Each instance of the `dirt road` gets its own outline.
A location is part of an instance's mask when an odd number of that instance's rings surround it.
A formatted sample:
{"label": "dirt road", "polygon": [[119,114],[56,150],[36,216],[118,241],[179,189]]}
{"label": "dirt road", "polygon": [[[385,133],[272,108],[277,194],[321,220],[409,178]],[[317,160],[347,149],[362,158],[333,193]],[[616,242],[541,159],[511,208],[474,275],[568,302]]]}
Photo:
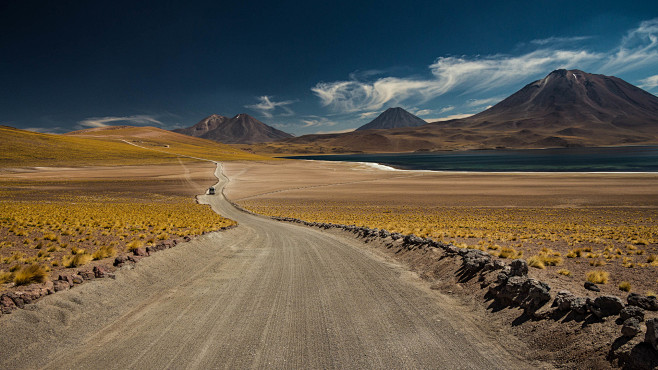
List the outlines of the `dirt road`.
{"label": "dirt road", "polygon": [[513,339],[479,328],[473,314],[446,297],[424,288],[417,279],[400,267],[359,247],[358,241],[242,213],[234,208],[220,195],[199,197],[223,215],[239,222],[240,226],[227,232],[208,234],[188,243],[156,254],[142,261],[133,270],[119,271],[116,280],[99,280],[47,297],[31,307],[0,318],[0,367],[7,368],[319,368],[524,368],[531,366],[504,349]]}

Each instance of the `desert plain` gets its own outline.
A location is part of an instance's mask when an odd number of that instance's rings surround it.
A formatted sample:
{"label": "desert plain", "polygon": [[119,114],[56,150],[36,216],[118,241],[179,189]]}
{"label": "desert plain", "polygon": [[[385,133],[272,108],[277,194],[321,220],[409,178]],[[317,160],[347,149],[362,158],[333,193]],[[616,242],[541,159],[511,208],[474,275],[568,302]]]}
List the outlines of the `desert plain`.
{"label": "desert plain", "polygon": [[464,247],[477,248],[504,259],[523,258],[530,261],[532,274],[560,288],[586,292],[582,286],[586,280],[596,280],[603,292],[620,295],[630,291],[642,294],[656,294],[658,277],[658,175],[651,173],[493,173],[384,170],[380,167],[364,164],[318,161],[287,160],[275,162],[229,162],[224,166],[230,181],[225,192],[229,199],[254,212],[270,216],[293,217],[308,221],[364,226],[426,237]]}

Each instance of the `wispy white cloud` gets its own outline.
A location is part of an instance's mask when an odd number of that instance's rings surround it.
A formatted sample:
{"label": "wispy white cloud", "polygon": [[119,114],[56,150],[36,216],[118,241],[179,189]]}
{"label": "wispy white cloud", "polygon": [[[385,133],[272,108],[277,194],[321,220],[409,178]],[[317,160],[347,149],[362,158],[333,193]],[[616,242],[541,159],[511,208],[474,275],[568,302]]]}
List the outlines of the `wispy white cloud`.
{"label": "wispy white cloud", "polygon": [[411,99],[423,103],[449,92],[457,90],[469,92],[474,90],[483,91],[524,81],[530,76],[536,75],[555,68],[570,68],[599,59],[600,55],[586,51],[554,50],[543,49],[519,56],[496,55],[478,58],[456,57],[440,57],[429,67],[432,77],[424,79],[414,78],[382,77],[372,82],[356,80],[328,82],[319,82],[311,90],[320,100],[322,105],[344,113],[379,110],[385,105],[393,105]]}
{"label": "wispy white cloud", "polygon": [[247,105],[244,107],[254,110],[258,112],[263,116],[268,118],[272,118],[277,108],[282,108],[280,109],[284,111],[278,115],[282,116],[291,116],[295,113],[287,106],[297,102],[293,100],[281,101],[277,102],[272,100],[272,97],[268,96],[258,96],[259,103],[251,105]]}
{"label": "wispy white cloud", "polygon": [[658,18],[642,22],[637,28],[629,31],[624,37],[619,47],[610,54],[606,63],[602,66],[601,70],[610,73],[617,73],[634,69],[641,67],[654,65],[658,65]]}
{"label": "wispy white cloud", "polygon": [[644,89],[652,89],[658,87],[658,75],[655,75],[648,77],[639,81],[639,86]]}
{"label": "wispy white cloud", "polygon": [[363,119],[373,117],[380,114],[380,112],[376,111],[373,111],[369,112],[360,113],[359,118]]}
{"label": "wispy white cloud", "polygon": [[343,133],[352,132],[356,130],[354,128],[350,128],[350,129],[337,130],[333,131],[318,131],[314,133],[316,134],[339,134]]}
{"label": "wispy white cloud", "polygon": [[471,99],[467,101],[466,106],[475,107],[485,106],[489,106],[493,104],[495,104],[503,100],[503,98],[499,97],[491,97],[493,98],[477,99]]}
{"label": "wispy white cloud", "polygon": [[[538,49],[520,55],[456,56],[439,57],[428,67],[429,77],[381,77],[374,76],[372,81],[362,74],[352,74],[348,80],[318,83],[310,89],[320,100],[321,104],[335,112],[348,113],[379,111],[385,106],[422,104],[448,93],[465,94],[481,93],[526,83],[532,78],[541,78],[552,70],[563,68],[568,69],[577,68],[612,74],[658,64],[658,18],[641,22],[638,27],[627,32],[617,47],[607,51],[594,51],[575,46],[579,42],[594,38],[590,36],[560,37],[553,37],[531,41]],[[476,102],[482,106],[487,105],[486,98]],[[491,97],[489,103],[496,103]]]}
{"label": "wispy white cloud", "polygon": [[91,117],[78,122],[78,128],[97,128],[110,126],[119,124],[134,125],[163,125],[163,123],[151,116],[147,115],[135,115],[131,116],[125,116],[121,117],[117,116],[99,117]]}
{"label": "wispy white cloud", "polygon": [[428,119],[425,121],[431,122],[448,121],[446,120],[459,119],[466,118],[471,116],[475,114],[470,113],[472,114],[457,114],[451,115],[444,117],[432,119]]}
{"label": "wispy white cloud", "polygon": [[313,127],[330,127],[336,125],[336,122],[330,120],[324,117],[310,117],[312,118],[302,119],[301,122],[303,123],[302,128]]}
{"label": "wispy white cloud", "polygon": [[434,114],[434,110],[428,109],[421,109],[423,110],[419,110],[414,113],[417,116],[427,116],[433,114]]}
{"label": "wispy white cloud", "polygon": [[554,37],[547,37],[549,38],[531,40],[530,43],[532,44],[541,45],[558,44],[562,44],[578,42],[588,40],[594,38],[591,36],[584,36],[562,37],[558,37],[552,36]]}
{"label": "wispy white cloud", "polygon": [[455,107],[453,106],[448,106],[441,108],[439,111],[439,113],[443,113],[451,111],[455,109]]}

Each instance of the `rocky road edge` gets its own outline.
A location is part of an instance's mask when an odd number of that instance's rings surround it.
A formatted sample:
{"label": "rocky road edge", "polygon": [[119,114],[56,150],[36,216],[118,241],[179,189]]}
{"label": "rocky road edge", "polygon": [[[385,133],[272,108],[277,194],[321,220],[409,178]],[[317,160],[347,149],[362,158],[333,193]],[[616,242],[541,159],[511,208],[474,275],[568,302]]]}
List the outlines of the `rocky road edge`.
{"label": "rocky road edge", "polygon": [[[75,269],[59,274],[57,278],[41,284],[32,284],[24,286],[16,287],[0,295],[0,316],[10,314],[17,309],[23,309],[26,305],[31,304],[48,295],[71,289],[79,285],[92,280],[106,278],[114,279],[117,270],[126,269],[133,269],[140,260],[157,252],[172,248],[182,243],[188,242],[192,240],[191,236],[186,236],[180,239],[173,239],[151,246],[136,248],[130,253],[117,256],[111,266],[107,263],[85,268]],[[224,231],[236,227],[236,225],[224,227],[216,231]]]}
{"label": "rocky road edge", "polygon": [[[370,244],[376,244],[388,250],[396,259],[417,262],[421,255],[427,255],[437,263],[424,270],[449,268],[449,264],[438,265],[444,258],[458,262],[452,272],[459,283],[470,283],[469,287],[478,288],[485,303],[489,302],[487,309],[495,314],[507,308],[516,309],[520,315],[510,324],[521,327],[524,322],[543,323],[539,328],[550,328],[550,335],[561,334],[560,327],[570,333],[568,343],[562,338],[553,338],[558,344],[546,344],[539,340],[533,340],[544,347],[543,352],[558,351],[550,355],[544,354],[542,359],[551,360],[561,366],[579,368],[583,366],[599,367],[603,364],[612,367],[647,369],[658,369],[658,298],[650,296],[643,296],[632,293],[627,296],[625,302],[619,297],[611,295],[599,295],[593,298],[578,296],[567,290],[552,291],[549,284],[528,276],[529,269],[526,261],[517,258],[508,263],[481,250],[461,248],[427,238],[390,232],[384,229],[373,229],[351,225],[310,222],[288,217],[271,217],[276,220],[347,233]],[[575,357],[580,356],[578,348],[566,348],[580,345],[588,348],[583,355],[583,362]],[[593,333],[606,334],[611,338],[578,338]],[[585,282],[585,288],[596,292],[596,285]],[[431,281],[436,279],[425,273],[420,276]],[[403,257],[404,254],[416,254],[412,257]],[[572,355],[572,359],[559,357]],[[590,341],[599,345],[584,343]]]}

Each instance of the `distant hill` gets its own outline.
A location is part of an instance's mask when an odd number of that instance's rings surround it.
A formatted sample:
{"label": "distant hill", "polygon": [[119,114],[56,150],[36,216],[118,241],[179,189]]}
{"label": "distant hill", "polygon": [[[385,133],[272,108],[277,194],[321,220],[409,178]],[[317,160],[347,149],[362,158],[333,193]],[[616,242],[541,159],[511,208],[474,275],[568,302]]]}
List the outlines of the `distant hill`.
{"label": "distant hill", "polygon": [[174,154],[203,158],[220,161],[225,160],[255,160],[264,158],[235,148],[231,146],[204,139],[181,134],[154,127],[116,126],[93,128],[72,132],[65,135],[71,137],[90,138],[114,142],[119,141],[125,148],[125,144],[121,140],[158,151]]}
{"label": "distant hill", "polygon": [[261,122],[247,114],[242,113],[230,118],[214,114],[205,118],[193,126],[187,128],[172,130],[175,132],[183,134],[207,139],[227,144],[249,144],[275,141],[293,137],[293,135],[284,132],[267,125]]}
{"label": "distant hill", "polygon": [[399,107],[389,108],[380,114],[380,115],[370,122],[356,129],[356,131],[375,129],[388,129],[404,127],[414,127],[427,124],[427,122]]}
{"label": "distant hill", "polygon": [[588,73],[578,70],[555,70],[540,80],[534,81],[494,106],[478,114],[464,119],[436,122],[421,126],[380,130],[361,130],[343,134],[323,135],[307,135],[256,147],[255,152],[278,153],[326,153],[428,151],[500,148],[530,148],[639,145],[658,145],[658,97],[647,92],[616,77]]}

